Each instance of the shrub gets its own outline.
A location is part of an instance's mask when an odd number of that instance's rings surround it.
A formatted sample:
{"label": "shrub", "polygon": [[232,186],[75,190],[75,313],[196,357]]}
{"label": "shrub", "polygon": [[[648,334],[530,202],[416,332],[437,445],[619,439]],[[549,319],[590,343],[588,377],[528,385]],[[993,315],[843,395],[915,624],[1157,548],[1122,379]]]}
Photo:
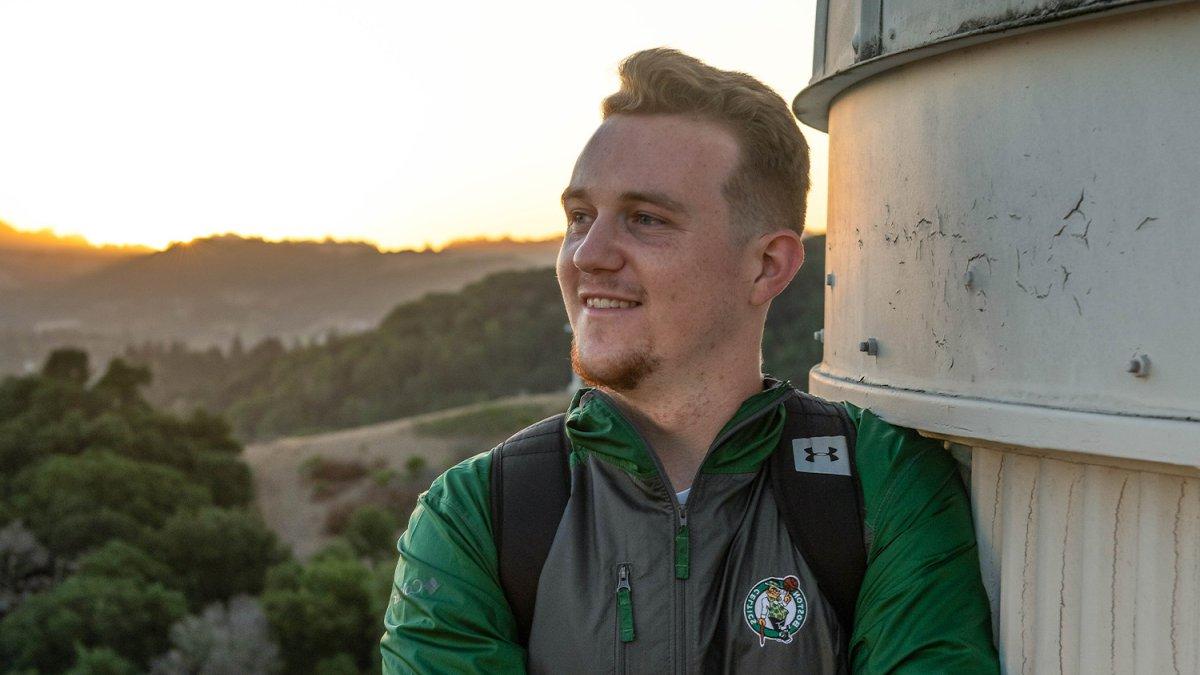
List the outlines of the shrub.
{"label": "shrub", "polygon": [[77,574],[110,579],[127,579],[144,583],[159,583],[169,587],[174,581],[172,570],[165,564],[155,559],[147,552],[125,541],[112,540],[77,560]]}
{"label": "shrub", "polygon": [[323,658],[316,664],[313,671],[314,675],[358,675],[359,670],[356,666],[356,661],[354,657],[348,654],[341,653],[334,656]]}
{"label": "shrub", "polygon": [[393,558],[395,553],[395,541],[401,525],[392,514],[378,507],[366,506],[354,510],[343,533],[344,538],[359,556],[375,561]]}
{"label": "shrub", "polygon": [[214,603],[205,608],[201,615],[185,617],[170,628],[172,650],[152,663],[151,675],[174,675],[178,673],[261,675],[278,672],[281,668],[278,647],[271,638],[265,613],[257,599],[242,595],[232,598],[228,604]]}
{"label": "shrub", "polygon": [[390,468],[374,468],[371,473],[372,482],[379,487],[387,487],[395,479],[397,474],[395,470]]}
{"label": "shrub", "polygon": [[139,581],[75,575],[49,591],[32,597],[0,622],[0,661],[14,668],[36,668],[45,672],[64,672],[76,661],[75,644],[85,647],[107,646],[117,649],[120,656],[144,667],[151,657],[166,650],[168,627],[187,612],[184,595],[156,583],[148,584]]}
{"label": "shrub", "polygon": [[355,511],[357,511],[362,505],[357,501],[348,501],[331,506],[326,513],[323,525],[323,532],[330,535],[339,536],[345,531]]}
{"label": "shrub", "polygon": [[122,657],[112,649],[105,647],[90,649],[77,645],[75,664],[66,675],[136,675],[139,671],[136,665],[130,661]]}
{"label": "shrub", "polygon": [[341,460],[324,458],[319,456],[315,456],[305,462],[308,476],[311,480],[318,481],[340,482],[357,480],[367,474],[368,469],[362,462],[354,460]]}
{"label": "shrub", "polygon": [[405,468],[409,478],[414,479],[418,478],[425,471],[428,466],[428,462],[426,457],[415,455],[408,458],[405,463]]}
{"label": "shrub", "polygon": [[253,501],[253,484],[251,472],[248,465],[237,456],[214,451],[196,452],[193,469],[189,473],[194,481],[208,487],[214,504],[223,507],[238,507],[247,506]]}
{"label": "shrub", "polygon": [[154,537],[156,557],[172,569],[175,585],[185,593],[192,607],[196,608],[240,594],[256,595],[263,589],[267,569],[287,558],[287,553],[279,544],[274,533],[267,529],[259,517],[244,511],[208,507],[197,511],[181,512],[172,517]]}
{"label": "shrub", "polygon": [[320,552],[304,567],[288,562],[268,575],[267,587],[262,596],[263,606],[279,645],[288,672],[312,672],[313,665],[323,659],[345,653],[353,655],[356,668],[363,669],[371,663],[372,651],[378,651],[379,617],[373,614],[373,600],[371,596],[375,591],[370,570],[354,557],[353,551],[344,545]]}
{"label": "shrub", "polygon": [[133,460],[104,452],[90,451],[80,456],[53,456],[27,469],[14,483],[15,493],[13,499],[16,508],[27,520],[29,528],[55,553],[74,554],[112,538],[139,540],[147,528],[158,527],[180,508],[201,506],[210,500],[207,490],[191,483],[178,470]]}

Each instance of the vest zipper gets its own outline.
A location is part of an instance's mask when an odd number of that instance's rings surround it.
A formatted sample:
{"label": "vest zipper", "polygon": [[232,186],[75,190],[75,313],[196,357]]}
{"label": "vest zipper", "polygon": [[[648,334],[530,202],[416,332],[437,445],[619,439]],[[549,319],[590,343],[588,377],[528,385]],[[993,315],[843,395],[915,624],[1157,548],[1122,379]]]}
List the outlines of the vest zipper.
{"label": "vest zipper", "polygon": [[618,633],[621,643],[627,643],[633,641],[635,637],[631,586],[629,577],[630,563],[620,563],[618,567],[618,584],[616,590],[618,626]]}
{"label": "vest zipper", "polygon": [[627,644],[635,639],[632,594],[630,580],[630,563],[620,563],[617,568],[618,574],[618,581],[616,589],[617,613],[617,640],[616,669],[618,674],[626,672]]}
{"label": "vest zipper", "polygon": [[688,527],[686,505],[680,505],[679,512],[680,523],[674,541],[674,556],[675,578],[681,580],[689,579],[690,569],[689,532]]}

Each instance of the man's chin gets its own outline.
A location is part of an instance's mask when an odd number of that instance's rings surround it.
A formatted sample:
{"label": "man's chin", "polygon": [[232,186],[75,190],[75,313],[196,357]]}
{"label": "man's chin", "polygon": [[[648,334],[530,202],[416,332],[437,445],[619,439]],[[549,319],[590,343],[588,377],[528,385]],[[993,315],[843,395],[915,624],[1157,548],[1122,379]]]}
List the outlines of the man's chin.
{"label": "man's chin", "polygon": [[658,369],[660,359],[644,352],[636,352],[625,354],[601,364],[595,363],[595,359],[582,359],[576,344],[572,340],[571,351],[571,363],[573,371],[578,375],[584,384],[594,387],[601,387],[616,391],[633,391],[650,375]]}

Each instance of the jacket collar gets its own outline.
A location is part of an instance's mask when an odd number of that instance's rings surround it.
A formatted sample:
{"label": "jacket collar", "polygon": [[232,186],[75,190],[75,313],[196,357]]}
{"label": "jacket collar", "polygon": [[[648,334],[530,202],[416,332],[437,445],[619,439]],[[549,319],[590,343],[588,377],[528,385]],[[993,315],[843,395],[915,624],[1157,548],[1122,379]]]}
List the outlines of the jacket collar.
{"label": "jacket collar", "polygon": [[[579,462],[585,454],[591,454],[644,478],[658,475],[658,465],[642,435],[619,409],[608,394],[594,387],[584,387],[575,393],[567,413],[566,432],[572,447],[571,463]],[[776,445],[783,426],[784,409],[783,400],[793,391],[790,382],[766,375],[763,390],[745,399],[715,438],[702,465],[701,473],[739,473],[755,471]]]}

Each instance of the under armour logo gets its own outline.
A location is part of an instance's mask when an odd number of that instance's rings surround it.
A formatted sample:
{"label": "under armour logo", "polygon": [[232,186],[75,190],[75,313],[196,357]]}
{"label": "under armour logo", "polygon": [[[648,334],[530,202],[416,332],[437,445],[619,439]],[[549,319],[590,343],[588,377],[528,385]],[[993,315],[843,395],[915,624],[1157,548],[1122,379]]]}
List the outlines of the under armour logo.
{"label": "under armour logo", "polygon": [[843,461],[847,456],[847,441],[845,436],[823,436],[808,438],[797,438],[792,440],[795,470],[802,472],[850,476],[849,462]]}
{"label": "under armour logo", "polygon": [[807,455],[804,459],[809,462],[815,462],[817,456],[825,456],[829,458],[829,461],[838,461],[837,450],[836,448],[831,448],[823,452],[816,452],[810,446],[804,449]]}

